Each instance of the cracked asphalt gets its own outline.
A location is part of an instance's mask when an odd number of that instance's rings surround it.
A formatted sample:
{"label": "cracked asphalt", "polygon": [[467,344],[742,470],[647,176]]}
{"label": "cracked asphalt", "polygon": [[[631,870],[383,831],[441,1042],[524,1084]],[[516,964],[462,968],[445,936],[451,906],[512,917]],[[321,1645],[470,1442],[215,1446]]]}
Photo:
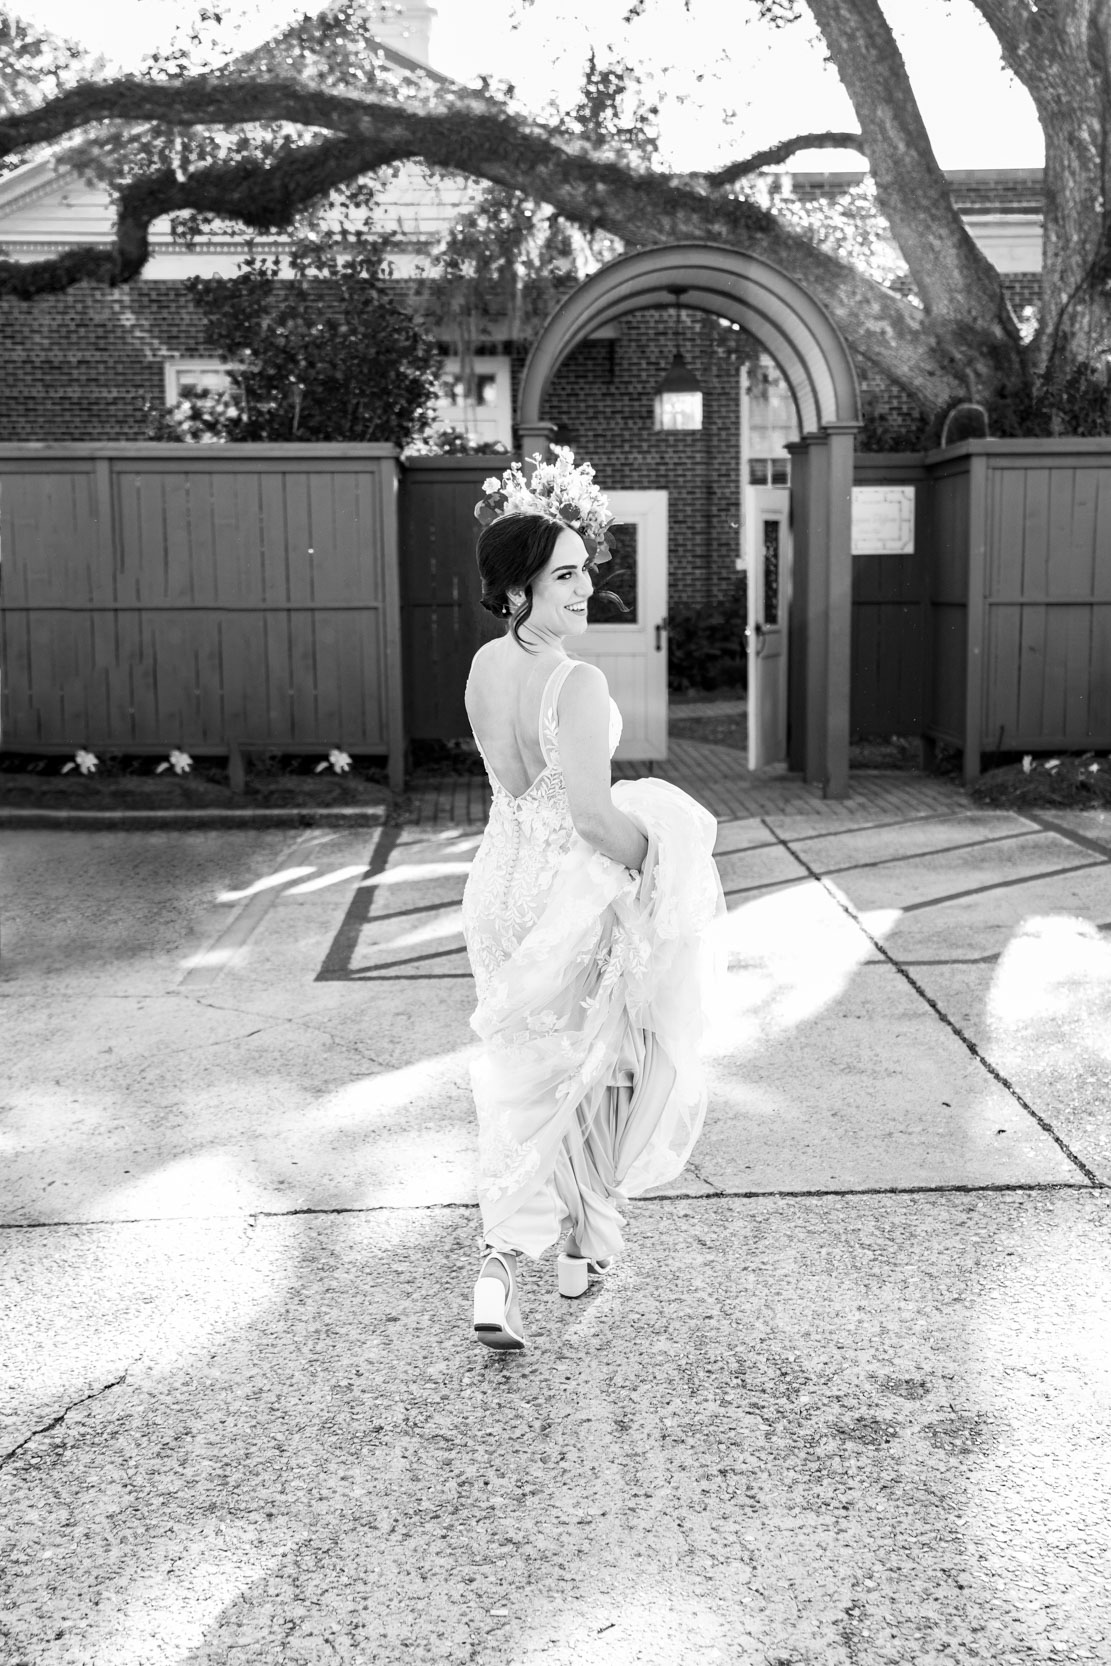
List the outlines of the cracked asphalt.
{"label": "cracked asphalt", "polygon": [[1111,1661],[1111,817],[967,812],[892,819],[775,817],[721,825],[728,963],[710,1043],[711,1108],[690,1168],[674,1185],[630,1205],[629,1251],[598,1290],[578,1303],[559,1299],[551,1259],[526,1269],[524,1356],[496,1357],[476,1347],[467,1327],[478,1230],[467,1070],[473,993],[460,940],[459,900],[477,828],[0,834],[0,1661],[5,1666],[143,1666],[341,1662],[796,1666]]}

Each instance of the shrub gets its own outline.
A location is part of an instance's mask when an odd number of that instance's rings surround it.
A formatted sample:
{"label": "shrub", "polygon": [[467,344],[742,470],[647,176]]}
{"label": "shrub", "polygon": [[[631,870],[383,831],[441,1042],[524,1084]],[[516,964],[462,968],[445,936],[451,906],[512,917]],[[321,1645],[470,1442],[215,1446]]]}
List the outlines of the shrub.
{"label": "shrub", "polygon": [[695,607],[679,606],[669,613],[668,624],[669,648],[669,689],[674,693],[745,686],[747,674],[745,631],[747,620],[747,583],[743,574],[734,583],[724,598]]}
{"label": "shrub", "polygon": [[432,420],[441,357],[435,340],[424,332],[391,287],[394,272],[387,258],[388,241],[338,233],[302,238],[288,256],[293,275],[283,277],[280,255],[250,253],[232,278],[189,279],[187,286],[204,317],[209,344],[231,365],[229,390],[188,399],[155,422],[157,438],[267,442],[379,442],[403,447]]}

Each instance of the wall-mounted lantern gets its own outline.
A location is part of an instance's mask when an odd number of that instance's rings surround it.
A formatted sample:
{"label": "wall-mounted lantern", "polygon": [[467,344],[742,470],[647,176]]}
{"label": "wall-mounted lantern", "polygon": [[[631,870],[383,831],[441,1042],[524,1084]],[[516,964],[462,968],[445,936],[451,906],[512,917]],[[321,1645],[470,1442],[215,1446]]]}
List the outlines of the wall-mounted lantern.
{"label": "wall-mounted lantern", "polygon": [[675,350],[671,365],[656,391],[654,401],[654,428],[658,431],[701,431],[703,416],[703,397],[701,384],[686,363],[679,349],[681,310],[681,297],[686,292],[684,288],[669,286],[669,293],[674,296],[676,305],[675,326]]}

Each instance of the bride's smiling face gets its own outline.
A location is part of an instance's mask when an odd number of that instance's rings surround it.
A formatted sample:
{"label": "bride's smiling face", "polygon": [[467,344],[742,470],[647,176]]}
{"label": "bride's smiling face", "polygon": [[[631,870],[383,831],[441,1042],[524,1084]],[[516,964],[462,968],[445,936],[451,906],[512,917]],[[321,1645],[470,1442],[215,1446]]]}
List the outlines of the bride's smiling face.
{"label": "bride's smiling face", "polygon": [[[587,603],[595,588],[587,567],[590,559],[580,536],[568,527],[560,533],[548,563],[532,581],[532,608],[522,630],[547,637],[580,636],[587,629]],[[511,595],[510,600],[516,604],[519,596]]]}

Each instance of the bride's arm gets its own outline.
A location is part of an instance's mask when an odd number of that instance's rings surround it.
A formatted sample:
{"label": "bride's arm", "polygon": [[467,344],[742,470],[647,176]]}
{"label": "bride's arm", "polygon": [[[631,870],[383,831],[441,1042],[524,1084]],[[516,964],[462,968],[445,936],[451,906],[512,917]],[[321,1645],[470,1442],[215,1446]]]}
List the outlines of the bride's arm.
{"label": "bride's arm", "polygon": [[638,871],[647,855],[648,840],[635,823],[615,806],[612,799],[609,742],[610,701],[605,676],[598,668],[583,662],[567,678],[558,696],[559,753],[573,824],[582,838],[608,857]]}

